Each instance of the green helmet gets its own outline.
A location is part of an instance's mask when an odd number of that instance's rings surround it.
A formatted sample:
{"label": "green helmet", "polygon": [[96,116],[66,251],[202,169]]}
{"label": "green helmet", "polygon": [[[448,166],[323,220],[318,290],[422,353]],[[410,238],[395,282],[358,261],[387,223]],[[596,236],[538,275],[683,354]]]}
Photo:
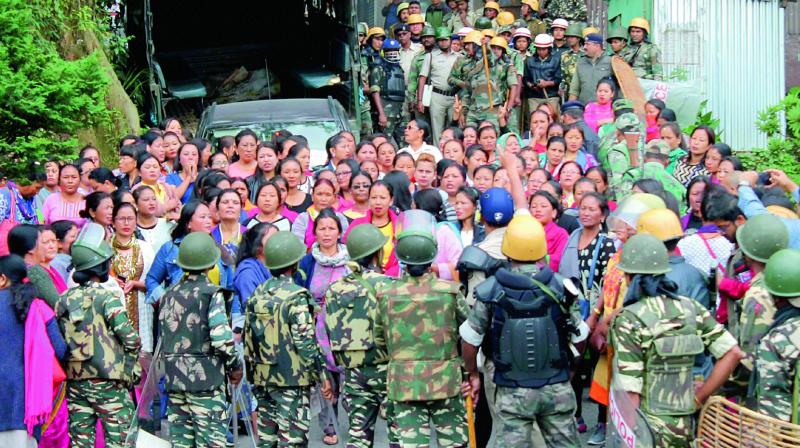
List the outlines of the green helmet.
{"label": "green helmet", "polygon": [[82,229],[76,239],[71,248],[72,263],[76,271],[81,271],[89,269],[99,265],[111,258],[114,252],[110,245],[104,240],[105,236],[105,231],[100,224],[92,223],[87,223]]}
{"label": "green helmet", "polygon": [[[764,277],[765,287],[769,293],[775,296],[793,298],[800,296],[800,250],[794,249],[781,249],[771,256],[767,262],[764,272]],[[800,303],[793,303],[794,306],[800,306]]]}
{"label": "green helmet", "polygon": [[638,234],[633,236],[623,245],[621,258],[617,268],[629,274],[662,274],[670,272],[668,252],[663,242],[651,235],[645,234]]}
{"label": "green helmet", "polygon": [[620,27],[617,27],[609,29],[608,34],[606,41],[610,44],[612,39],[622,39],[627,41],[628,37],[628,34],[626,30]]}
{"label": "green helmet", "polygon": [[567,28],[565,32],[565,37],[575,37],[583,39],[582,33],[584,26],[581,22],[577,22],[570,24]]}
{"label": "green helmet", "polygon": [[512,26],[513,25],[506,25],[501,27],[500,27],[498,31],[498,34],[507,33],[513,33],[514,29]]}
{"label": "green helmet", "polygon": [[475,21],[474,25],[474,29],[477,30],[482,30],[494,28],[493,27],[490,19],[486,17],[480,17]]}
{"label": "green helmet", "polygon": [[451,34],[448,28],[444,27],[438,27],[435,31],[435,36],[436,40],[440,40],[449,39],[451,38]]}
{"label": "green helmet", "polygon": [[293,265],[299,262],[306,254],[306,246],[293,234],[289,231],[280,231],[268,239],[264,248],[265,266],[269,269],[282,269]]}
{"label": "green helmet", "polygon": [[614,101],[612,104],[612,108],[614,112],[615,112],[622,109],[633,109],[634,107],[633,103],[631,100],[622,98],[624,99],[619,99]]}
{"label": "green helmet", "polygon": [[624,113],[616,119],[614,123],[617,130],[623,131],[630,130],[638,130],[640,125],[640,121],[638,117],[633,113]]}
{"label": "green helmet", "polygon": [[431,214],[423,210],[415,209],[406,211],[402,216],[399,226],[401,230],[397,236],[397,242],[395,248],[396,257],[401,261],[409,265],[422,265],[430,263],[436,258],[437,252],[437,241],[435,235],[436,220]]}
{"label": "green helmet", "polygon": [[761,214],[748,219],[745,224],[739,227],[736,232],[737,241],[743,253],[751,259],[761,262],[766,262],[775,253],[780,250],[788,247],[789,239],[788,229],[778,216],[770,214]]}
{"label": "green helmet", "polygon": [[375,253],[383,247],[388,240],[388,236],[385,235],[373,224],[366,223],[355,226],[350,232],[347,239],[346,244],[349,256],[351,260],[357,260]]}
{"label": "green helmet", "polygon": [[420,35],[420,37],[427,37],[425,36],[435,37],[436,33],[433,27],[428,25],[425,25]]}
{"label": "green helmet", "polygon": [[202,232],[192,232],[183,239],[180,245],[176,263],[183,269],[189,271],[201,271],[213,267],[219,259],[220,255],[220,250],[213,239],[209,234]]}

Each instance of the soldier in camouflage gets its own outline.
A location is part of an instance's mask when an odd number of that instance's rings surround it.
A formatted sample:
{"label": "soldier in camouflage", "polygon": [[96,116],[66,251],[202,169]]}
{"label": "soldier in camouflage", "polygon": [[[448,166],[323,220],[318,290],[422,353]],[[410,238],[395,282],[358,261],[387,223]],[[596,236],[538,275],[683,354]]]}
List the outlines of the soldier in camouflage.
{"label": "soldier in camouflage", "polygon": [[361,104],[360,116],[361,120],[361,131],[362,135],[368,134],[373,132],[373,125],[371,115],[371,109],[369,95],[369,78],[370,68],[375,65],[381,60],[380,53],[382,45],[386,37],[383,29],[379,27],[373,27],[368,30],[365,36],[365,40],[360,53],[360,74],[361,90],[359,94],[359,100]]}
{"label": "soldier in camouflage", "polygon": [[[499,128],[499,122],[501,114],[506,119],[507,112],[505,104],[508,94],[518,85],[516,70],[505,57],[496,58],[487,44],[486,48],[476,48],[474,61],[465,73],[465,86],[462,96],[463,106],[467,123],[477,124],[485,120],[489,121]],[[487,80],[484,56],[488,65],[489,78]],[[467,46],[476,44],[468,37],[469,42]]]}
{"label": "soldier in camouflage", "polygon": [[628,36],[625,30],[621,27],[609,28],[606,41],[609,45],[609,56],[619,56],[626,59],[628,49],[627,45],[628,41]]}
{"label": "soldier in camouflage", "polygon": [[548,0],[545,5],[546,20],[551,23],[555,18],[563,18],[572,23],[576,21],[587,21],[587,8],[585,0]]}
{"label": "soldier in camouflage", "polygon": [[255,289],[246,306],[246,314],[243,333],[247,374],[253,386],[254,395],[258,402],[260,441],[259,447],[294,447],[306,446],[310,415],[310,391],[313,384],[321,383],[323,397],[328,400],[332,399],[333,393],[330,382],[325,375],[324,359],[316,340],[314,316],[319,309],[309,291],[295,284],[292,276],[297,270],[298,263],[306,253],[306,246],[289,231],[280,231],[270,238],[264,248],[266,266],[273,277]]}
{"label": "soldier in camouflage", "polygon": [[[477,369],[477,351],[480,346],[494,366],[493,381],[496,385],[495,406],[500,425],[497,437],[501,446],[533,446],[533,435],[539,429],[547,447],[578,447],[580,443],[574,418],[576,398],[569,381],[573,355],[571,347],[573,332],[583,325],[573,295],[565,290],[563,279],[551,271],[546,262],[547,250],[544,229],[530,214],[526,208],[518,208],[502,238],[502,252],[511,262],[510,268],[502,268],[475,288],[473,294],[477,300],[467,321],[460,328],[462,351],[469,377],[466,387],[475,395],[480,388],[480,379]],[[519,174],[513,169],[508,172],[514,201],[519,207],[526,203]],[[506,153],[502,161],[504,167],[512,165],[514,156]]]}
{"label": "soldier in camouflage", "polygon": [[421,118],[430,122],[423,110],[419,110],[418,105],[417,91],[419,84],[419,78],[423,64],[426,59],[430,60],[431,54],[435,47],[435,30],[430,26],[425,26],[421,34],[421,43],[424,49],[413,57],[407,78],[408,80],[406,87],[406,107],[403,109],[408,111],[407,116],[403,117],[405,122],[411,121],[412,119]]}
{"label": "soldier in camouflage", "polygon": [[[724,329],[704,307],[694,300],[677,295],[677,285],[663,275],[670,271],[667,250],[663,243],[651,235],[638,234],[631,237],[623,247],[618,268],[624,272],[629,286],[622,309],[613,321],[610,333],[610,345],[613,350],[613,384],[618,384],[632,401],[643,413],[653,431],[655,447],[690,447],[693,436],[692,416],[729,376],[743,355],[733,336]],[[706,349],[718,360],[707,380],[695,388],[692,367],[696,356]]]}
{"label": "soldier in camouflage", "polygon": [[458,355],[458,325],[467,318],[468,309],[459,283],[441,280],[429,269],[437,254],[434,217],[422,210],[410,210],[404,213],[403,231],[398,234],[395,250],[396,256],[405,266],[406,271],[402,277],[383,284],[377,291],[379,310],[375,330],[376,344],[387,346],[389,358],[387,373],[387,393],[393,407],[400,445],[410,447],[429,446],[431,435],[431,419],[440,446],[462,447],[467,445],[465,409],[460,393],[461,370]]}
{"label": "soldier in camouflage", "polygon": [[405,83],[403,71],[399,63],[400,43],[393,39],[387,39],[383,45],[384,53],[380,63],[371,67],[369,74],[369,90],[378,120],[378,128],[388,136],[392,137],[398,145],[403,141],[402,110],[405,97]]}
{"label": "soldier in camouflage", "polygon": [[625,173],[632,167],[639,167],[641,147],[643,140],[639,131],[640,121],[636,115],[631,113],[625,113],[615,120],[614,125],[616,132],[616,141],[609,147],[601,147],[598,153],[598,160],[602,166],[608,173],[609,180],[608,185],[610,198],[620,200],[627,196],[630,192],[623,181]]}
{"label": "soldier in camouflage", "polygon": [[666,167],[670,161],[669,155],[670,149],[667,143],[659,139],[655,139],[647,143],[644,150],[644,163],[638,167],[632,167],[624,173],[618,192],[618,197],[625,197],[632,191],[633,185],[638,179],[648,178],[658,180],[662,185],[666,191],[672,194],[678,202],[680,213],[684,213],[686,206],[686,187],[666,171]]}
{"label": "soldier in camouflage", "polygon": [[582,32],[583,26],[579,23],[571,23],[567,28],[564,34],[567,42],[568,49],[560,53],[561,57],[561,82],[559,85],[559,94],[562,98],[566,98],[567,93],[574,74],[578,59],[583,53],[583,37]]}
{"label": "soldier in camouflage", "polygon": [[535,36],[541,34],[547,33],[548,28],[546,23],[539,17],[539,8],[540,4],[539,0],[521,0],[520,10],[520,14],[526,23],[526,27],[530,30],[531,35]]}
{"label": "soldier in camouflage", "polygon": [[800,422],[797,391],[800,386],[800,308],[800,251],[793,249],[784,249],[774,254],[768,261],[763,275],[765,288],[772,297],[776,310],[774,320],[761,340],[758,350],[751,389],[751,393],[755,394],[758,412],[785,421]]}
{"label": "soldier in camouflage", "polygon": [[[462,109],[463,107],[463,93],[466,88],[466,76],[476,62],[476,55],[482,40],[483,36],[480,31],[473,30],[466,35],[463,40],[463,52],[455,62],[448,77],[448,83],[452,88],[455,95],[459,95],[462,99]],[[462,113],[462,122],[465,114]]]}
{"label": "soldier in camouflage", "polygon": [[67,389],[66,395],[69,413],[69,434],[74,448],[94,448],[97,419],[101,420],[106,443],[110,447],[122,447],[134,415],[134,406],[129,389],[139,378],[142,369],[137,361],[140,348],[140,340],[128,316],[119,296],[100,285],[109,279],[109,262],[114,250],[104,241],[105,231],[99,224],[90,223],[83,228],[71,250],[72,260],[75,270],[73,277],[78,286],[70,289],[60,298],[59,311],[59,324],[69,348],[66,361]]}
{"label": "soldier in camouflage", "polygon": [[773,322],[776,311],[775,305],[764,284],[764,271],[768,259],[777,252],[788,247],[789,235],[786,226],[777,216],[768,213],[751,217],[736,231],[736,240],[743,255],[745,263],[754,275],[750,282],[750,286],[741,301],[741,311],[734,335],[745,355],[726,387],[726,394],[730,397],[736,397],[744,401],[755,362],[756,353],[760,341]]}
{"label": "soldier in camouflage", "polygon": [[632,68],[637,77],[648,79],[661,80],[663,76],[663,69],[660,61],[661,57],[661,52],[658,46],[648,41],[650,30],[649,22],[645,18],[638,17],[631,20],[628,30],[630,37],[630,43],[622,52],[622,56]]}
{"label": "soldier in camouflage", "polygon": [[225,377],[227,371],[233,384],[237,385],[242,376],[241,363],[235,352],[232,331],[229,325],[224,296],[219,287],[209,281],[206,271],[215,266],[220,256],[220,250],[209,234],[196,231],[186,236],[180,246],[176,263],[185,271],[184,277],[166,291],[161,300],[159,319],[161,346],[165,372],[165,391],[169,393],[167,412],[170,424],[172,444],[176,447],[226,447],[227,413]]}
{"label": "soldier in camouflage", "polygon": [[[378,310],[377,292],[389,278],[381,274],[382,249],[388,238],[373,224],[362,224],[353,228],[347,240],[348,253],[352,262],[348,265],[351,273],[332,284],[326,294],[326,328],[337,366],[343,367],[343,399],[349,415],[349,432],[348,447],[368,448],[373,446],[375,424],[381,407],[386,401],[386,369],[388,358],[386,347],[377,345],[374,333],[375,321]],[[388,426],[390,446],[398,444],[391,421]],[[387,414],[387,420],[391,420],[391,414]]]}

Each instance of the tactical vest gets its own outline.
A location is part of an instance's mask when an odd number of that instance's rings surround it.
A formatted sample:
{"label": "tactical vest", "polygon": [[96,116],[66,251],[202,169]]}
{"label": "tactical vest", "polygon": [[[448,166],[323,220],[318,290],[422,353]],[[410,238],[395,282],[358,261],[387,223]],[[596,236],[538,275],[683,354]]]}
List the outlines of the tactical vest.
{"label": "tactical vest", "polygon": [[387,370],[387,395],[390,400],[405,402],[409,401],[438,400],[458,396],[461,381],[460,364],[457,347],[457,298],[460,291],[460,284],[437,279],[432,273],[416,278],[408,276],[392,281],[381,294],[380,300],[384,301],[387,339],[390,360]]}
{"label": "tactical vest", "polygon": [[374,337],[374,325],[378,304],[375,288],[370,284],[370,280],[387,278],[379,274],[367,272],[355,272],[332,284],[327,295],[325,322],[330,342],[331,349],[335,355],[337,364],[347,368],[355,368],[365,364],[371,365],[385,360],[385,353],[377,358],[373,356],[367,357],[368,352],[376,348]]}
{"label": "tactical vest", "polygon": [[[492,355],[495,366],[494,382],[499,386],[511,387],[538,388],[548,385],[561,383],[569,380],[569,371],[572,358],[569,346],[568,310],[562,302],[564,296],[562,287],[553,273],[547,267],[533,277],[501,268],[490,281],[496,281],[498,293],[493,299],[492,344]],[[478,300],[484,300],[485,295],[481,295]]]}
{"label": "tactical vest", "polygon": [[290,328],[291,322],[291,308],[296,305],[309,306],[310,294],[303,288],[294,284],[288,276],[271,279],[257,288],[248,301],[245,328],[245,353],[248,375],[254,384],[260,386],[275,386],[284,387],[307,386],[311,384],[311,373],[302,369],[301,359],[292,339]]}
{"label": "tactical vest", "polygon": [[381,87],[381,96],[390,101],[396,101],[401,102],[405,100],[405,94],[406,88],[404,74],[402,69],[399,64],[392,64],[384,62],[383,67],[384,72],[383,83]]}
{"label": "tactical vest", "polygon": [[[691,299],[681,297],[677,299],[663,299],[667,300],[680,300],[682,309],[688,310],[688,316],[676,315],[654,314],[645,308],[646,299],[623,308],[625,313],[639,321],[654,332],[654,338],[650,347],[645,353],[644,371],[644,381],[641,397],[641,409],[650,415],[673,416],[692,415],[696,410],[694,380],[692,369],[696,355],[702,353],[705,347],[701,338],[697,334],[696,314],[695,305]],[[675,322],[680,321],[686,324],[679,327],[659,325],[663,321]]]}
{"label": "tactical vest", "polygon": [[112,293],[100,287],[94,282],[86,285],[73,288],[66,292],[62,299],[65,303],[66,313],[62,319],[64,338],[68,345],[67,378],[72,380],[91,379],[99,379],[120,380],[126,382],[133,380],[138,353],[127,353],[106,321],[103,310],[108,300],[113,298]]}

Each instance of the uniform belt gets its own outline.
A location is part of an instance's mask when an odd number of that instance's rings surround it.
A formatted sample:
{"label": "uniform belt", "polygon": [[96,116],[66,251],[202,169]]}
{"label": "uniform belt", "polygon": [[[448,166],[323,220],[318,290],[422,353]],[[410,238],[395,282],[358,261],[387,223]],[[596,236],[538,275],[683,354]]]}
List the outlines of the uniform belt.
{"label": "uniform belt", "polygon": [[436,93],[445,96],[450,96],[450,97],[454,96],[454,92],[451,90],[444,90],[433,87],[432,90]]}

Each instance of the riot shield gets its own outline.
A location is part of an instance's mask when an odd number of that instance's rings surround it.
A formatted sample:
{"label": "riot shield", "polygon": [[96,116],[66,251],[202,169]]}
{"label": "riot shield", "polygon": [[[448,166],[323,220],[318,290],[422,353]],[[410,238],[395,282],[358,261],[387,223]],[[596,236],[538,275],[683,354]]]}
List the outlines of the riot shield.
{"label": "riot shield", "polygon": [[609,402],[608,411],[609,419],[607,427],[606,446],[610,448],[651,448],[655,447],[653,434],[645,416],[632,402],[620,385],[618,380],[613,379],[618,376],[613,374],[609,396]]}
{"label": "riot shield", "polygon": [[149,367],[144,371],[143,386],[138,396],[137,408],[131,426],[128,431],[125,446],[140,448],[148,447],[155,448],[168,448],[172,446],[169,440],[168,428],[162,429],[161,421],[166,411],[161,407],[165,405],[165,396],[163,392],[163,386],[159,384],[164,375],[164,367],[161,352],[161,341],[159,340]]}
{"label": "riot shield", "polygon": [[413,234],[417,232],[425,234],[435,235],[436,221],[435,217],[425,210],[414,209],[405,211],[401,216],[398,228],[398,233],[404,233]]}

